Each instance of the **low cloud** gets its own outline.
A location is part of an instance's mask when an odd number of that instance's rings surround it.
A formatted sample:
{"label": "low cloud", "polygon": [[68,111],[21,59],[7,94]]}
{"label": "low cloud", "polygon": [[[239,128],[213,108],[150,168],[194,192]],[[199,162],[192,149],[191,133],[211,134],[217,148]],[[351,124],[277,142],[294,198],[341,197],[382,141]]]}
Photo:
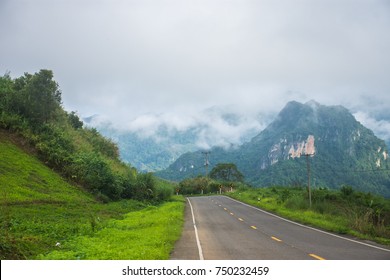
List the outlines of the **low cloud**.
{"label": "low cloud", "polygon": [[390,143],[390,120],[383,120],[385,119],[378,120],[374,117],[369,114],[368,113],[359,111],[354,114],[355,117],[360,123],[369,128],[375,133],[375,135],[381,139],[383,139],[386,143]]}
{"label": "low cloud", "polygon": [[[14,78],[26,72],[36,72],[43,68],[51,69],[62,90],[64,107],[70,111],[78,111],[81,116],[99,115],[106,116],[113,125],[124,131],[132,131],[143,137],[156,137],[162,129],[172,134],[198,128],[197,144],[203,147],[216,144],[222,146],[244,141],[241,136],[265,127],[267,116],[275,115],[291,100],[303,102],[313,99],[324,105],[342,105],[354,112],[365,112],[359,118],[379,136],[388,139],[386,114],[390,100],[390,55],[390,6],[388,0],[337,1],[321,0],[316,1],[308,0],[239,0],[235,1],[215,0],[145,0],[141,1],[103,0],[96,1],[0,0],[0,75],[9,70]],[[221,113],[216,114],[205,109],[214,106],[226,108],[238,117],[233,123]],[[377,114],[379,107],[383,116]]]}
{"label": "low cloud", "polygon": [[188,132],[192,132],[194,139],[190,140],[200,149],[209,149],[215,146],[226,148],[241,144],[257,134],[268,124],[271,119],[269,115],[251,114],[244,114],[237,112],[232,112],[230,108],[213,107],[191,115],[182,115],[177,113],[145,114],[139,116],[130,121],[116,122],[111,122],[107,117],[101,116],[93,116],[89,122],[91,126],[110,128],[122,133],[134,133],[141,138],[151,138],[158,142],[171,137]]}

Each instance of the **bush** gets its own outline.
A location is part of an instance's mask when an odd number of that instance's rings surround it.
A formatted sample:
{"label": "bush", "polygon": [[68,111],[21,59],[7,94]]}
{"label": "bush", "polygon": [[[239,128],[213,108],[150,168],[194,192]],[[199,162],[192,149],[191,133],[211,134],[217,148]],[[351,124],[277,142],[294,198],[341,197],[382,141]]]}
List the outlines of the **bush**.
{"label": "bush", "polygon": [[173,189],[171,186],[161,183],[159,184],[158,184],[156,188],[156,192],[155,199],[160,202],[161,201],[168,200],[173,194]]}
{"label": "bush", "polygon": [[84,135],[85,134],[86,138],[93,147],[95,152],[98,152],[105,156],[106,156],[112,159],[118,159],[119,157],[119,150],[116,144],[111,141],[111,140],[104,137],[94,128],[90,129],[89,130],[88,128],[83,130]]}
{"label": "bush", "polygon": [[352,195],[354,191],[352,187],[350,186],[344,185],[340,188],[340,192],[341,192],[343,196],[348,197]]}
{"label": "bush", "polygon": [[27,130],[28,126],[27,121],[24,119],[19,115],[11,113],[1,112],[0,117],[0,127],[8,130],[16,132],[20,132],[26,130]]}
{"label": "bush", "polygon": [[133,198],[139,200],[150,200],[154,198],[156,194],[156,188],[154,179],[151,173],[142,173],[137,175],[136,185],[136,189],[135,187],[134,190]]}
{"label": "bush", "polygon": [[38,136],[35,140],[35,145],[41,158],[50,166],[59,170],[63,170],[63,168],[71,163],[71,156],[74,152],[75,149],[70,136],[65,133],[63,129],[62,129],[54,125],[46,124],[41,127]]}
{"label": "bush", "polygon": [[114,176],[113,172],[108,164],[99,154],[93,153],[81,153],[74,158],[72,166],[73,174],[73,178],[82,183],[91,191],[96,194],[100,193],[112,199],[119,199],[123,191],[123,187],[118,177]]}
{"label": "bush", "polygon": [[290,209],[297,210],[305,210],[309,208],[309,204],[307,199],[303,196],[294,195],[287,199],[285,206]]}

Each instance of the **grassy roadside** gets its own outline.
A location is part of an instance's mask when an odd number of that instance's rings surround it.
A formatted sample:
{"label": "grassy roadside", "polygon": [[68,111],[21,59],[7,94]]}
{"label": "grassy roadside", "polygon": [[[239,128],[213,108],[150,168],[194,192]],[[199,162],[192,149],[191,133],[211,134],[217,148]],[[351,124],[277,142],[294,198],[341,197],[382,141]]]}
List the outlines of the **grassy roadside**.
{"label": "grassy roadside", "polygon": [[161,260],[168,259],[175,242],[180,236],[183,223],[183,217],[184,203],[182,198],[176,198],[159,206],[150,206],[142,210],[129,213],[124,215],[122,219],[118,219],[110,220],[106,226],[91,236],[80,236],[59,246],[53,251],[46,255],[40,255],[41,259],[71,260],[78,259],[101,260]]}
{"label": "grassy roadside", "polygon": [[343,197],[334,191],[323,190],[323,199],[319,199],[321,195],[318,190],[315,194],[317,199],[313,201],[313,205],[310,209],[304,190],[280,187],[254,189],[250,188],[243,188],[231,193],[227,193],[228,196],[256,207],[258,207],[281,216],[303,224],[312,226],[332,232],[354,236],[362,239],[371,240],[386,245],[390,245],[390,228],[388,219],[389,217],[389,201],[382,198],[366,195],[370,198],[368,205],[364,205],[354,197],[348,198]]}
{"label": "grassy roadside", "polygon": [[[98,202],[92,195],[81,188],[70,184],[36,158],[0,136],[0,259],[154,259],[167,259],[174,242],[178,238],[181,231],[184,203],[182,199],[176,197],[167,202],[154,205],[134,200],[123,200],[107,203]],[[168,183],[157,181],[158,185]]]}

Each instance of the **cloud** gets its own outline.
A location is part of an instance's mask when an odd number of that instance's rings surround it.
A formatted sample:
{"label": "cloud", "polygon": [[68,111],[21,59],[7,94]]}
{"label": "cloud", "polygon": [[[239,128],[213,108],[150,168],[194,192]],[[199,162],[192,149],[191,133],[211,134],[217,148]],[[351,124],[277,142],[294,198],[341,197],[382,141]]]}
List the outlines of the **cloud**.
{"label": "cloud", "polygon": [[368,114],[364,112],[356,112],[354,115],[357,120],[365,126],[371,129],[375,134],[375,135],[381,139],[385,140],[386,143],[390,143],[390,120],[378,120]]}
{"label": "cloud", "polygon": [[174,113],[155,114],[151,113],[141,115],[127,122],[111,122],[106,116],[93,116],[88,119],[88,125],[100,128],[111,129],[121,134],[133,133],[142,138],[150,138],[157,142],[166,141],[171,141],[173,138],[185,135],[192,138],[183,141],[189,141],[198,148],[203,149],[208,149],[214,146],[226,148],[241,144],[257,134],[272,120],[272,116],[257,114],[244,114],[241,112],[236,112],[229,106],[225,107],[212,107],[192,115],[181,115]]}
{"label": "cloud", "polygon": [[[2,0],[0,4],[0,73],[10,69],[12,76],[19,76],[26,72],[35,72],[42,68],[52,69],[62,90],[65,109],[78,111],[82,116],[97,114],[106,116],[117,126],[133,126],[134,131],[144,125],[154,131],[163,123],[172,122],[170,126],[182,131],[204,120],[198,114],[213,106],[231,106],[237,111],[250,115],[257,111],[266,114],[276,113],[290,100],[305,102],[312,99],[327,105],[340,105],[371,114],[378,104],[388,104],[390,85],[388,74],[390,70],[390,7],[387,0],[317,0],[231,0],[142,0],[57,1],[45,0]],[[223,132],[230,127],[216,119],[215,127]],[[366,101],[375,96],[375,106],[368,106]],[[205,138],[213,136],[205,133]]]}

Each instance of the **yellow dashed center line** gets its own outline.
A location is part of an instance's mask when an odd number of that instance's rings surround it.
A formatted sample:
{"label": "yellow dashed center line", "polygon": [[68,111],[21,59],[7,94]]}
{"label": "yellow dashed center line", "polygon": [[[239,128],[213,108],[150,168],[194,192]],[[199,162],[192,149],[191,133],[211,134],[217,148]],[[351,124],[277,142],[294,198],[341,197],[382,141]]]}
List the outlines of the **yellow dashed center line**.
{"label": "yellow dashed center line", "polygon": [[283,241],[273,236],[271,236],[272,239],[278,242],[282,242]]}
{"label": "yellow dashed center line", "polygon": [[[320,260],[325,260],[325,259],[317,255],[313,254],[309,254],[309,256],[315,259]],[[282,240],[277,238],[278,237],[271,236],[271,239],[278,242],[283,242]],[[253,228],[251,229],[257,230],[257,227],[253,225],[249,227]],[[220,207],[222,207],[222,205],[217,203],[217,202],[212,201],[214,202],[214,203]],[[240,218],[237,218],[239,221],[244,222],[244,219]],[[234,216],[234,213],[230,212],[229,212],[231,216]],[[226,208],[222,208],[226,211],[228,211],[228,209]]]}
{"label": "yellow dashed center line", "polygon": [[308,255],[316,259],[321,260],[325,260],[325,259],[317,255],[313,254],[310,254]]}

